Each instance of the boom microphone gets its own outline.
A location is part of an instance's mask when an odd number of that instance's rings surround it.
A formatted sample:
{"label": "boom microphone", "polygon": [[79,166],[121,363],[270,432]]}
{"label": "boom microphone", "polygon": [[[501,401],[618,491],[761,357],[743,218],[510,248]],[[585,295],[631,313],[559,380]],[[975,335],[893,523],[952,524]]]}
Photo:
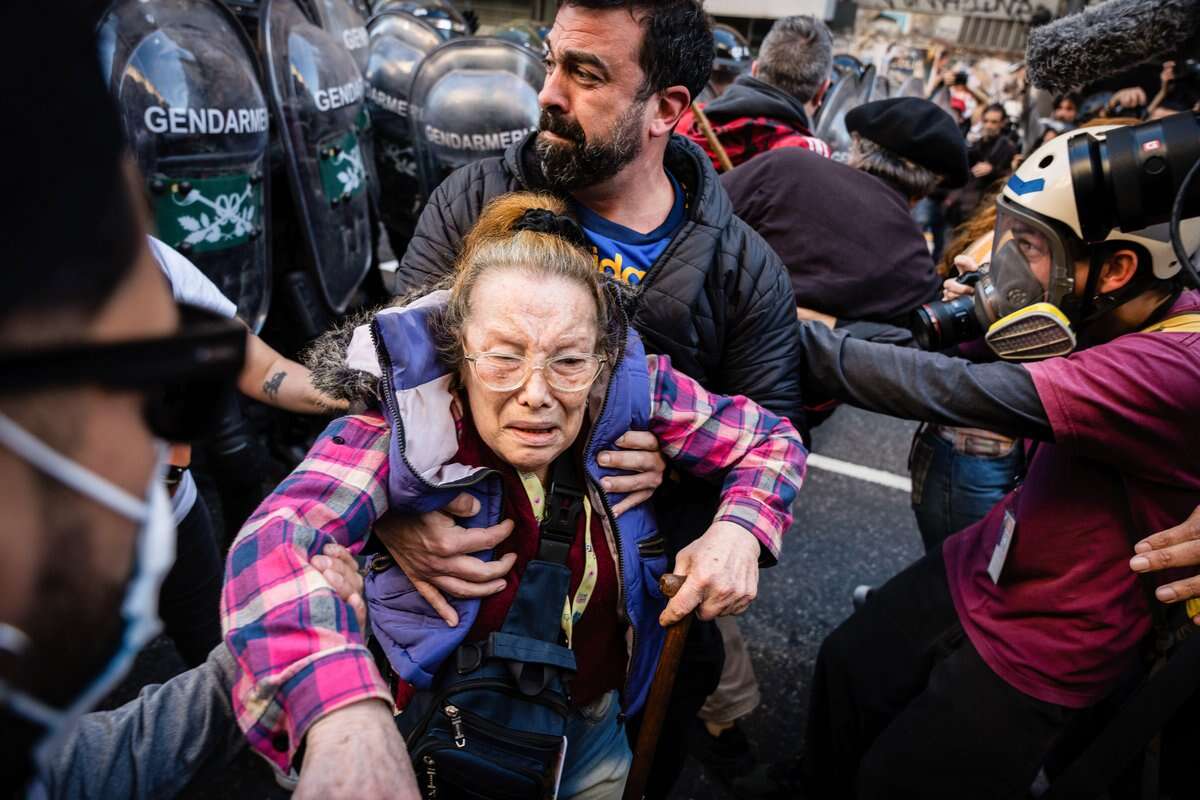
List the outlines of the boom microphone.
{"label": "boom microphone", "polygon": [[1035,29],[1030,32],[1026,56],[1030,81],[1037,87],[1060,93],[1117,74],[1144,62],[1169,59],[1181,45],[1200,31],[1200,3],[1195,0],[1109,0]]}

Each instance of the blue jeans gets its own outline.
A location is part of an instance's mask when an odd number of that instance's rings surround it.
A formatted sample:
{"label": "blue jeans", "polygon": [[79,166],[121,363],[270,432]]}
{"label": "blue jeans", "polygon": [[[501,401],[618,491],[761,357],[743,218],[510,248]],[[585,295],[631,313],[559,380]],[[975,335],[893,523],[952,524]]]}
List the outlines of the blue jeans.
{"label": "blue jeans", "polygon": [[940,261],[944,248],[946,224],[942,208],[937,200],[927,197],[919,201],[912,209],[911,215],[923,232],[931,233],[933,247],[930,255],[936,265]]}
{"label": "blue jeans", "polygon": [[617,691],[613,691],[585,708],[572,710],[568,718],[566,733],[568,745],[558,796],[559,800],[620,800],[632,759],[632,755],[624,728],[619,720],[620,704]]}
{"label": "blue jeans", "polygon": [[912,480],[912,505],[926,551],[930,551],[948,537],[983,518],[1016,484],[1023,462],[1021,445],[1017,443],[1008,454],[994,456],[971,455],[960,451],[927,426],[920,431],[914,441],[910,467]]}

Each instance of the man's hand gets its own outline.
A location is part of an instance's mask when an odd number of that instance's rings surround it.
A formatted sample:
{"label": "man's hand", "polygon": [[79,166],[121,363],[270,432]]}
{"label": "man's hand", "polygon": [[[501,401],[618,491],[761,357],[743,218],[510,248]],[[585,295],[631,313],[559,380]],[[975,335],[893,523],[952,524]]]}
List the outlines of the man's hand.
{"label": "man's hand", "polygon": [[[1141,573],[1177,567],[1200,566],[1200,506],[1187,519],[1179,525],[1154,534],[1137,543],[1134,548],[1136,555],[1130,560],[1130,566],[1133,571]],[[1156,590],[1156,598],[1165,603],[1174,603],[1200,597],[1200,574],[1190,578],[1163,585]],[[1193,616],[1193,622],[1200,625],[1200,613]]]}
{"label": "man's hand", "polygon": [[356,617],[360,631],[366,632],[367,611],[363,596],[364,581],[354,558],[346,548],[334,543],[324,545],[322,553],[312,557],[310,562],[323,576],[340,598],[350,606]]}
{"label": "man's hand", "polygon": [[[943,283],[942,302],[949,302],[963,296],[969,296],[974,294],[974,289],[972,285],[960,282],[957,278],[948,278]],[[959,269],[959,277],[965,274],[978,271],[979,266],[970,256],[960,255],[954,259],[954,265]]]}
{"label": "man's hand", "polygon": [[634,474],[619,476],[609,476],[602,479],[601,484],[606,492],[628,493],[612,510],[615,517],[649,499],[657,487],[661,485],[667,462],[661,456],[659,442],[653,434],[643,431],[628,431],[615,442],[623,450],[601,451],[598,455],[599,465],[624,470]]}
{"label": "man's hand", "polygon": [[678,621],[696,609],[700,619],[709,620],[720,616],[743,613],[756,597],[758,581],[758,561],[762,547],[756,537],[743,527],[730,522],[718,522],[709,528],[704,535],[683,549],[677,556],[673,572],[687,577],[685,582],[660,616],[660,624],[665,627]]}
{"label": "man's hand", "polygon": [[1173,82],[1175,78],[1175,74],[1174,70],[1175,66],[1175,61],[1172,60],[1164,62],[1160,75],[1160,81],[1164,87]]}
{"label": "man's hand", "polygon": [[1118,106],[1128,109],[1144,107],[1147,103],[1147,99],[1145,91],[1139,87],[1131,87],[1119,90],[1113,94],[1108,103],[1108,108],[1112,109]]}
{"label": "man's hand", "polygon": [[468,494],[459,494],[445,509],[418,516],[387,515],[377,521],[374,531],[417,590],[450,627],[456,627],[460,619],[442,592],[458,598],[481,598],[495,594],[504,588],[506,575],[516,561],[516,553],[510,553],[490,563],[468,554],[493,548],[511,534],[514,525],[510,519],[488,528],[465,529],[456,524],[455,517],[469,517],[479,512],[479,502]]}
{"label": "man's hand", "polygon": [[831,315],[807,308],[798,306],[796,310],[797,318],[802,321],[819,322],[832,330],[836,328],[837,318]]}
{"label": "man's hand", "polygon": [[971,167],[971,174],[977,178],[982,178],[992,174],[994,168],[991,162],[983,161]]}
{"label": "man's hand", "polygon": [[335,800],[342,798],[369,800],[420,800],[412,765],[389,708],[384,702],[372,699],[345,706],[321,718],[309,728],[305,738],[306,749],[299,782],[293,797],[297,800]]}

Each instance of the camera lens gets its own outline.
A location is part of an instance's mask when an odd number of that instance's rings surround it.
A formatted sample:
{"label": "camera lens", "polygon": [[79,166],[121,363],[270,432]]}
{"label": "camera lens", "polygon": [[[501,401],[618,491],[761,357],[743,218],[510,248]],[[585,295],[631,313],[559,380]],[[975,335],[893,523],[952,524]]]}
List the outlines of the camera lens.
{"label": "camera lens", "polygon": [[922,349],[932,351],[940,351],[962,342],[976,339],[984,333],[974,311],[974,301],[972,296],[963,296],[949,302],[934,302],[925,304],[913,312],[910,325],[914,337]]}

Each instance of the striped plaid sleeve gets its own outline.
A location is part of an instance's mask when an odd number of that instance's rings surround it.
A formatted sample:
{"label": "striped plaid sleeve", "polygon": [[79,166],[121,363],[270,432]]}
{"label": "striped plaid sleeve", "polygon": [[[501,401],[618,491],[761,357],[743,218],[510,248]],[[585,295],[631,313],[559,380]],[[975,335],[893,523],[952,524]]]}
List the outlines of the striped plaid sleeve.
{"label": "striped plaid sleeve", "polygon": [[652,388],[650,429],[660,441],[664,457],[694,475],[723,478],[722,498],[715,521],[728,521],[747,529],[762,543],[764,566],[774,563],[780,552],[783,535],[792,522],[791,506],[804,480],[807,454],[801,438],[791,422],[773,414],[744,396],[723,396],[709,392],[691,378],[673,369],[667,356],[648,355],[647,360]]}
{"label": "striped plaid sleeve", "polygon": [[309,562],[327,543],[336,542],[358,553],[367,539],[375,521],[386,509],[388,426],[380,415],[344,417],[330,424],[297,468],[268,496],[241,529],[228,555],[221,607],[224,636],[243,673],[233,688],[233,708],[251,746],[285,773],[309,726],[322,716],[345,705],[369,698],[392,699],[363,640],[354,614]]}

